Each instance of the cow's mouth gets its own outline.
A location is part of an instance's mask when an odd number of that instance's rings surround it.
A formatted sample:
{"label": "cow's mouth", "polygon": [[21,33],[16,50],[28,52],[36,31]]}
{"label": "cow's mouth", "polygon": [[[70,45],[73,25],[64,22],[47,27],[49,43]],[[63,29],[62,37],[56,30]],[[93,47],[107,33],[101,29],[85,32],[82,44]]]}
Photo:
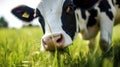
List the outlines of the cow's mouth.
{"label": "cow's mouth", "polygon": [[59,50],[64,48],[65,40],[63,35],[61,34],[57,34],[59,35],[55,35],[51,37],[51,36],[43,38],[42,40],[44,48],[46,49],[44,50],[51,51],[55,51],[56,49]]}

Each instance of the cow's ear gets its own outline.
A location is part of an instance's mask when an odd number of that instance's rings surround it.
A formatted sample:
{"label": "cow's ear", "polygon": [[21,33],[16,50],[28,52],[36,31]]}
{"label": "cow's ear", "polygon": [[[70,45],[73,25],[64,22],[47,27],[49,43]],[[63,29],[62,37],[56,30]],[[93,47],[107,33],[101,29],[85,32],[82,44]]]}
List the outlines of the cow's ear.
{"label": "cow's ear", "polygon": [[21,20],[28,22],[32,21],[35,17],[34,16],[34,9],[25,5],[22,5],[18,6],[12,9],[12,11],[11,11],[13,15],[14,15]]}

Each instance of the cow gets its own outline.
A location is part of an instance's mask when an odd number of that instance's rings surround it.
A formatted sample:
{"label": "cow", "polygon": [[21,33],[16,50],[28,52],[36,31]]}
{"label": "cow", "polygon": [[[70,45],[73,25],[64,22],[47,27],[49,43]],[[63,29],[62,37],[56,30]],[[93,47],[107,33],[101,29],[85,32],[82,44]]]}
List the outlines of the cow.
{"label": "cow", "polygon": [[99,31],[100,31],[100,37],[99,41],[100,47],[103,53],[104,53],[111,47],[112,41],[112,36],[113,26],[117,24],[120,20],[120,0],[41,0],[37,8],[35,9],[25,5],[21,5],[14,8],[11,11],[15,16],[24,21],[30,22],[34,19],[38,17],[44,34],[41,40],[41,48],[42,50],[53,51],[57,49],[59,50],[63,49],[68,46],[72,44],[75,38],[76,34],[81,33],[83,39],[85,40],[89,40],[90,42],[94,42],[95,38]]}

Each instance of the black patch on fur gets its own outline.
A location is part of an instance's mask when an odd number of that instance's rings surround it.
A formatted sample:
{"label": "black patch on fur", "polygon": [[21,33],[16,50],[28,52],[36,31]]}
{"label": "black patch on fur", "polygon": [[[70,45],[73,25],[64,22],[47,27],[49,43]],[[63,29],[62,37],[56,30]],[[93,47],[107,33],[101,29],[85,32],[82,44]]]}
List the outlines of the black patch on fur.
{"label": "black patch on fur", "polygon": [[100,10],[101,12],[105,12],[107,14],[105,15],[109,15],[107,16],[112,20],[113,20],[113,16],[114,17],[112,12],[108,10],[112,8],[111,7],[109,3],[108,4],[108,0],[102,0],[99,5]]}
{"label": "black patch on fur", "polygon": [[114,0],[112,0],[112,4],[115,5]]}
{"label": "black patch on fur", "polygon": [[120,7],[120,0],[116,0],[117,2],[115,3],[119,5],[119,9]]}
{"label": "black patch on fur", "polygon": [[45,33],[45,22],[43,16],[42,16],[40,11],[37,9],[36,10],[37,16],[39,17],[39,21],[42,27],[43,33]]}
{"label": "black patch on fur", "polygon": [[84,12],[87,12],[83,9],[81,9],[81,14],[83,19],[86,19],[86,13]]}
{"label": "black patch on fur", "polygon": [[98,13],[96,9],[90,9],[92,10],[88,10],[90,14],[87,25],[87,27],[95,25],[97,21],[96,21],[95,17],[96,18]]}
{"label": "black patch on fur", "polygon": [[109,17],[112,21],[113,20],[113,16],[114,17],[112,12],[110,11],[106,11],[106,13]]}
{"label": "black patch on fur", "polygon": [[72,3],[71,0],[66,0],[64,3],[62,11],[61,22],[62,20],[62,27],[65,32],[69,35],[71,35],[69,36],[73,39],[75,35],[76,31],[76,21],[74,9],[70,9],[70,13],[66,13],[66,8],[70,3],[72,7]]}
{"label": "black patch on fur", "polygon": [[100,10],[103,12],[104,12],[110,9],[111,8],[107,0],[102,0],[99,5]]}
{"label": "black patch on fur", "polygon": [[76,6],[77,7],[81,8],[82,9],[88,9],[94,6],[99,0],[73,0],[73,2]]}

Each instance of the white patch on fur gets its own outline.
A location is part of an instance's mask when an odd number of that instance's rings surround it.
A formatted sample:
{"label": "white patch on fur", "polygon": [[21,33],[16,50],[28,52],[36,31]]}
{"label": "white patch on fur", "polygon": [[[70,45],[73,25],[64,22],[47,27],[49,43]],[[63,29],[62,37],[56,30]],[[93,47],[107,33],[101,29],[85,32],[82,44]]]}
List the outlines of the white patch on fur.
{"label": "white patch on fur", "polygon": [[104,13],[101,13],[100,27],[101,35],[100,33],[100,38],[104,40],[110,44],[111,44],[112,35],[113,27],[113,23],[115,23],[111,20],[109,18],[106,14],[107,13],[102,12]]}
{"label": "white patch on fur", "polygon": [[[114,16],[112,21],[110,18],[105,14],[107,13],[101,12],[100,17],[100,32],[101,30],[100,39],[106,40],[104,41],[108,42],[108,46],[112,45],[111,44],[112,39],[112,35],[114,23]],[[111,9],[108,10],[111,11],[115,17],[115,15],[116,11],[114,5],[113,7],[112,1],[108,1],[109,5],[110,3]]]}
{"label": "white patch on fur", "polygon": [[86,10],[86,15],[87,19],[85,20],[82,18],[81,11],[80,9],[76,9],[75,12],[76,17],[76,21],[79,27],[80,27],[80,31],[84,31],[87,32],[87,23],[89,14]]}

